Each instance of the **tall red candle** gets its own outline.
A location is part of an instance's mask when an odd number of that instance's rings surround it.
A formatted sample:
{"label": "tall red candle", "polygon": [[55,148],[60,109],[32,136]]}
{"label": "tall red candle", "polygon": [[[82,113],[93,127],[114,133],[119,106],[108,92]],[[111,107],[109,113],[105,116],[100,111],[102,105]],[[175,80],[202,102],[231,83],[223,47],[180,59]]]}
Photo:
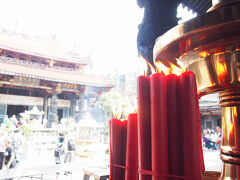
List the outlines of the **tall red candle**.
{"label": "tall red candle", "polygon": [[178,105],[181,110],[182,131],[183,155],[183,175],[185,176],[185,180],[201,180],[201,159],[199,143],[198,124],[198,107],[196,106],[197,102],[197,93],[195,76],[193,72],[184,72],[180,77],[180,89],[181,101]]}
{"label": "tall red candle", "polygon": [[[151,170],[151,124],[150,103],[150,78],[145,76],[139,76],[137,79],[137,87],[138,107],[138,141],[139,161],[139,170]],[[139,178],[141,180],[152,180],[151,175],[145,175],[140,173]]]}
{"label": "tall red candle", "polygon": [[[122,165],[123,167],[126,166],[126,153],[127,137],[127,126],[128,122],[129,121],[125,120],[121,122],[121,163],[118,165]],[[121,168],[120,171],[120,175],[123,180],[125,176],[125,168]]]}
{"label": "tall red candle", "polygon": [[109,150],[110,158],[110,175],[109,176],[110,180],[112,180],[113,169],[112,158],[112,136],[111,129],[112,125],[110,124],[112,124],[112,120],[109,120],[109,137],[110,151]]}
{"label": "tall red candle", "polygon": [[[164,175],[168,175],[168,142],[167,119],[167,113],[166,90],[166,82],[165,75],[162,73],[156,73],[152,75],[151,76],[150,86],[151,108],[151,128],[152,158],[152,172]],[[153,175],[151,180],[166,180],[169,178],[165,176]]]}
{"label": "tall red candle", "polygon": [[[181,136],[182,138],[181,132],[180,119],[178,113],[178,93],[179,79],[177,75],[171,74],[167,76],[166,75],[167,93],[167,108],[168,138],[168,146],[169,170],[169,174],[172,175],[182,175],[182,167],[181,148],[182,148],[181,143]],[[169,180],[179,180],[176,178],[169,178]]]}
{"label": "tall red candle", "polygon": [[117,165],[121,165],[122,161],[121,154],[122,154],[121,150],[122,132],[122,123],[120,120],[116,119],[112,119],[110,124],[111,124],[111,143],[110,141],[111,147],[111,152],[110,150],[111,156],[111,168],[112,172],[110,173],[111,175],[111,179],[114,180],[123,180],[122,173],[122,169],[116,166]]}
{"label": "tall red candle", "polygon": [[128,120],[127,131],[127,141],[126,160],[126,165],[125,176],[125,180],[138,180],[138,148],[137,123],[137,114],[129,114]]}

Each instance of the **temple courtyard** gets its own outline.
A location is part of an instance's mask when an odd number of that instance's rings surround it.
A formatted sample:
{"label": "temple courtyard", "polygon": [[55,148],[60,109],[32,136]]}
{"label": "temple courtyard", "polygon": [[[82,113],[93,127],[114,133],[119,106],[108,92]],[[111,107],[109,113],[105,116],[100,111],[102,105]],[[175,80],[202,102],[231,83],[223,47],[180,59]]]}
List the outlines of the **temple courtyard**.
{"label": "temple courtyard", "polygon": [[[80,155],[75,153],[74,159],[72,163],[73,166],[79,166],[79,168],[75,167],[71,174],[67,174],[67,175],[63,172],[58,175],[55,173],[44,175],[43,178],[45,180],[55,179],[72,180],[78,179],[79,180],[83,180],[84,176],[84,172],[89,171],[93,171],[100,168],[107,173],[109,173],[109,155],[105,151],[108,147],[108,145],[103,143],[97,143],[90,145],[86,145],[83,148],[89,149],[88,153],[89,152],[94,149],[93,153],[89,153],[84,155]],[[27,158],[23,158],[19,164],[18,168],[27,169],[31,169],[38,168],[40,169],[45,168],[50,168],[55,166],[55,160],[53,154],[53,150],[50,148],[48,148],[43,145],[42,147],[31,148],[31,151],[27,152],[30,154]],[[207,171],[220,171],[222,166],[221,161],[219,157],[219,151],[208,150],[204,149],[204,155],[205,167]],[[90,180],[94,180],[94,177],[90,177]]]}

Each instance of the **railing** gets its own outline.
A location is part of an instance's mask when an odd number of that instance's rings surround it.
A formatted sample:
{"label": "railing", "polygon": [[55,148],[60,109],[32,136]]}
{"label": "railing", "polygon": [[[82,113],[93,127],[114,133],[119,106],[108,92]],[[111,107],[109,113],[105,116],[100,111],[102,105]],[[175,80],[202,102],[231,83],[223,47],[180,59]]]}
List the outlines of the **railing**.
{"label": "railing", "polygon": [[101,164],[96,165],[96,162],[84,161],[86,162],[60,164],[44,166],[32,168],[16,168],[4,170],[0,170],[0,179],[21,178],[27,177],[28,178],[35,178],[44,179],[47,177],[45,176],[53,175],[56,173],[60,173],[69,172],[73,173],[77,171],[82,171],[83,173],[83,180],[89,179],[90,176],[94,177],[97,180],[107,180],[109,177],[109,167],[105,165]]}
{"label": "railing", "polygon": [[66,68],[58,66],[56,67],[49,67],[49,65],[45,65],[45,64],[38,63],[27,61],[21,60],[14,58],[12,58],[4,56],[0,56],[0,61],[3,62],[9,63],[12,64],[24,66],[38,68],[44,69],[55,70],[66,71],[75,72],[76,70],[72,68]]}

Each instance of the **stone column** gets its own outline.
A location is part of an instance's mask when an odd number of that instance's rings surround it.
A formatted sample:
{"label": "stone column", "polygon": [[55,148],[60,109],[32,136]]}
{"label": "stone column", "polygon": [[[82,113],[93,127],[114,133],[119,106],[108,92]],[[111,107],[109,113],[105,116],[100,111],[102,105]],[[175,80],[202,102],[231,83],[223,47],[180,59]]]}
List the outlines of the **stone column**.
{"label": "stone column", "polygon": [[76,96],[74,95],[70,100],[71,104],[70,111],[70,116],[74,118],[76,118]]}
{"label": "stone column", "polygon": [[78,107],[78,113],[76,119],[77,122],[81,120],[83,117],[85,113],[84,110],[84,101],[85,97],[84,99],[85,95],[85,87],[83,87],[80,89],[80,93],[78,101],[78,105],[79,109]]}
{"label": "stone column", "polygon": [[52,94],[51,98],[50,99],[49,117],[49,120],[48,127],[50,127],[50,128],[57,124],[58,124],[58,120],[57,109],[57,102],[58,98],[57,96],[57,92],[54,91]]}
{"label": "stone column", "polygon": [[43,103],[44,117],[46,119],[48,119],[47,114],[48,116],[48,94],[44,94],[43,101],[44,99]]}

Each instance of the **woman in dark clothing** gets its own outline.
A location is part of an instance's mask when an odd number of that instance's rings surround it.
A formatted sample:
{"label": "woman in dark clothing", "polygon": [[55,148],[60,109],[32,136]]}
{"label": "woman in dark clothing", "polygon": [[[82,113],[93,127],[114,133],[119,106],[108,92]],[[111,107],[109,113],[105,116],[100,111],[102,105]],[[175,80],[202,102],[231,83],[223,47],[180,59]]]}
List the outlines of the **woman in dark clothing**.
{"label": "woman in dark clothing", "polygon": [[[16,158],[15,158],[16,156],[14,148],[11,145],[11,140],[10,138],[6,138],[5,141],[5,149],[6,147],[4,154],[4,158],[2,163],[2,167],[8,169],[15,168],[16,166]],[[8,180],[14,180],[11,178],[9,179],[5,179]]]}
{"label": "woman in dark clothing", "polygon": [[15,153],[14,149],[11,145],[10,142],[11,144],[11,140],[8,138],[6,138],[5,141],[5,148],[6,148],[5,150],[3,164],[2,163],[3,168],[5,165],[7,169],[14,168],[15,168],[16,164],[15,157],[16,156]]}
{"label": "woman in dark clothing", "polygon": [[5,137],[3,132],[0,132],[0,169],[1,171],[3,162],[4,158],[5,146],[5,141],[4,138],[5,140],[4,136]]}

